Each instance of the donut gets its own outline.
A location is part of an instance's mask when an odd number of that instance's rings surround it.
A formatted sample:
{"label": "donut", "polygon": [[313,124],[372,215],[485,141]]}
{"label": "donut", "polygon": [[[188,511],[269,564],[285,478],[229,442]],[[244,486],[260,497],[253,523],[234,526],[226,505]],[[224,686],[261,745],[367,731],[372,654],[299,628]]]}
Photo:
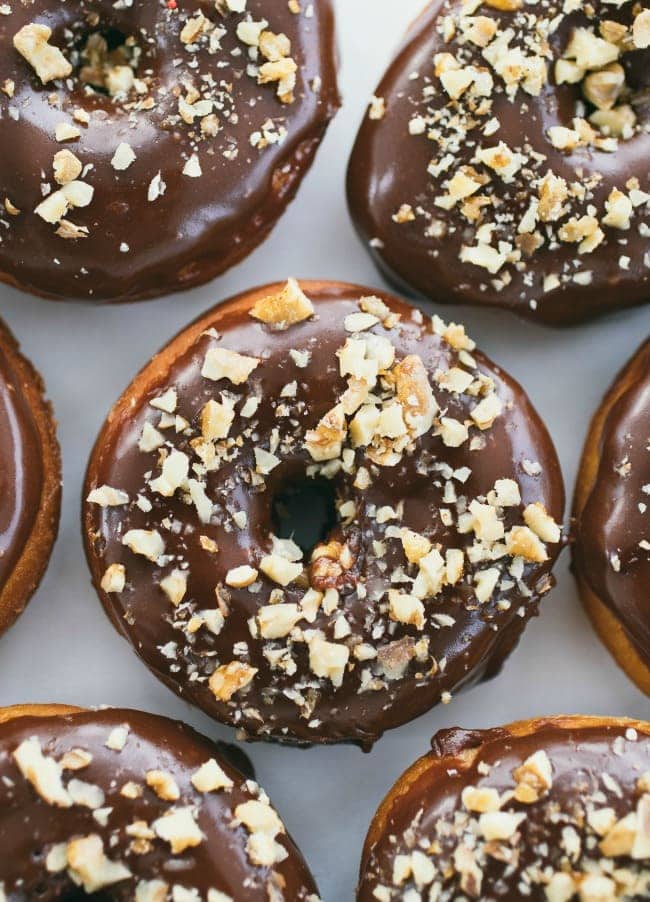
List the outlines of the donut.
{"label": "donut", "polygon": [[363,850],[357,902],[482,900],[546,900],[550,902],[608,902],[650,898],[650,723],[625,718],[566,716],[528,720],[489,730],[450,729],[439,732],[432,741],[432,752],[421,758],[398,779],[373,818]]}
{"label": "donut", "polygon": [[646,303],[650,297],[650,196],[648,116],[650,13],[641,3],[498,0],[434,0],[414,24],[375,92],[352,151],[347,180],[349,206],[358,232],[388,280],[436,302],[505,308],[528,318],[557,326],[586,320],[606,311]]}
{"label": "donut", "polygon": [[304,860],[262,788],[229,763],[225,749],[176,721],[131,710],[109,709],[94,712],[57,705],[25,705],[0,710],[0,897],[4,900],[45,900],[83,898],[167,902],[318,902],[317,888]]}
{"label": "donut", "polygon": [[61,492],[61,470],[60,455],[51,405],[45,399],[42,379],[28,360],[21,354],[18,343],[0,319],[0,633],[7,629],[22,611],[44,575],[58,530]]}
{"label": "donut", "polygon": [[339,105],[331,0],[156,0],[137,2],[44,0],[35,4],[8,0],[0,19],[0,280],[43,297],[92,301],[135,301],[201,285],[240,261],[264,240],[294,196]]}
{"label": "donut", "polygon": [[242,293],[207,313],[171,341],[138,375],[109,413],[90,458],[84,492],[84,536],[93,581],[109,617],[157,677],[217,720],[236,726],[242,736],[304,744],[353,741],[367,748],[385,731],[419,715],[460,687],[496,673],[552,583],[551,568],[562,546],[563,485],[557,458],[545,427],[519,385],[478,351],[462,326],[433,319],[393,297],[351,284],[289,281]]}
{"label": "donut", "polygon": [[648,586],[650,582],[650,339],[647,339],[619,374],[595,414],[587,436],[579,471],[574,500],[575,539],[573,550],[573,564],[584,606],[600,637],[624,671],[646,694],[650,696],[650,610],[648,606]]}

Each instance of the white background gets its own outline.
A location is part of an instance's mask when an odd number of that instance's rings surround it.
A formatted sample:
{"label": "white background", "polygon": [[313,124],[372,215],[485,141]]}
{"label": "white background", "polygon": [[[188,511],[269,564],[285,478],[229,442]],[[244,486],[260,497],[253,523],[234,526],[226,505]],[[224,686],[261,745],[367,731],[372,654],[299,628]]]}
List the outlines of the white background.
{"label": "white background", "polygon": [[[91,586],[82,550],[79,515],[81,481],[92,443],[109,408],[141,365],[168,339],[208,307],[248,287],[289,276],[350,280],[381,288],[382,282],[351,227],[344,196],[344,174],[349,152],[365,106],[408,23],[424,5],[423,0],[337,0],[343,105],[297,198],[266,244],[224,278],[189,293],[131,307],[98,307],[39,301],[0,285],[0,312],[44,376],[58,418],[64,465],[64,500],[60,534],[46,578],[19,622],[0,641],[0,704],[40,701],[131,706],[185,720],[211,736],[232,739],[232,733],[193,710],[155,680],[110,625]],[[541,714],[578,712],[649,717],[650,703],[620,672],[596,638],[580,607],[566,551],[556,570],[558,585],[542,604],[542,618],[532,623],[500,676],[384,737],[369,756],[354,747],[299,750],[257,744],[246,747],[259,775],[311,865],[326,902],[352,901],[362,841],[375,807],[400,773],[427,748],[430,738],[440,728],[456,725],[476,728]],[[503,313],[438,308],[439,314],[463,318],[480,347],[523,383],[548,425],[558,447],[569,497],[572,492],[578,457],[588,421],[615,374],[650,330],[648,307],[563,332],[535,326]]]}

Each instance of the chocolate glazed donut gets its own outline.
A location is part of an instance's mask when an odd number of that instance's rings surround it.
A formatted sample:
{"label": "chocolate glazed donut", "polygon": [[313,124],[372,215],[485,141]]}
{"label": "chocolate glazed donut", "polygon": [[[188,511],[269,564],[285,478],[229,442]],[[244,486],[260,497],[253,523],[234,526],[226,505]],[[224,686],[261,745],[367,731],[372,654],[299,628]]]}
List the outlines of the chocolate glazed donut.
{"label": "chocolate glazed donut", "polygon": [[0,897],[5,902],[85,898],[147,902],[318,902],[317,889],[309,870],[263,790],[230,764],[219,746],[180,723],[130,710],[87,711],[56,705],[29,705],[0,710]]}
{"label": "chocolate glazed donut", "polygon": [[11,0],[0,25],[0,279],[26,291],[57,299],[132,301],[185,289],[208,281],[245,257],[265,238],[294,195],[338,106],[331,0],[276,2],[269,0],[181,0],[122,3],[105,0],[51,0],[33,5]]}
{"label": "chocolate glazed donut", "polygon": [[51,406],[44,398],[44,387],[40,376],[20,352],[18,344],[0,319],[0,633],[9,627],[22,610],[43,576],[58,529],[61,491],[61,473],[60,456]]}
{"label": "chocolate glazed donut", "polygon": [[[563,490],[558,461],[545,428],[520,386],[474,348],[463,327],[432,319],[391,296],[338,282],[290,282],[249,291],[210,311],[171,342],[141,372],[111,411],[88,464],[83,517],[86,547],[94,583],[109,616],[153,672],[171,688],[218,720],[240,727],[243,735],[302,744],[353,741],[369,748],[382,732],[412,719],[459,688],[497,672],[552,582],[551,568],[560,549]],[[323,508],[315,538],[301,539],[307,506]]]}
{"label": "chocolate glazed donut", "polygon": [[574,567],[584,605],[600,636],[623,669],[646,694],[650,696],[650,609],[648,605],[648,589],[650,576],[650,340],[646,340],[616,379],[595,415],[584,448],[574,502],[576,541],[574,547]]}
{"label": "chocolate glazed donut", "polygon": [[395,784],[374,817],[364,846],[357,902],[390,902],[432,899],[443,902],[460,899],[501,900],[530,899],[551,902],[613,902],[618,899],[648,899],[650,892],[650,723],[628,719],[574,716],[526,720],[501,728],[480,731],[444,730],[432,739],[433,751],[416,762]]}
{"label": "chocolate glazed donut", "polygon": [[352,153],[347,180],[350,210],[359,232],[386,277],[440,303],[498,306],[553,325],[575,323],[610,310],[646,303],[650,296],[650,198],[648,117],[650,12],[641,4],[530,2],[492,0],[468,5],[457,0],[435,0],[417,20],[378,87]]}

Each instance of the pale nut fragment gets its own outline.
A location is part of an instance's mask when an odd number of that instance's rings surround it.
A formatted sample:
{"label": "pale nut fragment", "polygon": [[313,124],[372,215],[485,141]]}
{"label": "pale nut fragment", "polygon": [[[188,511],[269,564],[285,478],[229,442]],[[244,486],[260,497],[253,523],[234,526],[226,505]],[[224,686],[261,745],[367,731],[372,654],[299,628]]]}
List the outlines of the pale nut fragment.
{"label": "pale nut fragment", "polygon": [[292,325],[302,322],[314,314],[314,309],[312,303],[302,290],[299,284],[294,278],[290,278],[282,289],[276,294],[267,296],[257,301],[249,312],[252,317],[266,323],[285,329]]}
{"label": "pale nut fragment", "polygon": [[541,502],[536,502],[527,506],[523,513],[524,520],[526,524],[543,542],[554,543],[558,543],[561,538],[561,528],[548,513]]}
{"label": "pale nut fragment", "polygon": [[203,438],[207,441],[214,441],[227,438],[235,416],[234,407],[234,403],[229,399],[224,397],[222,402],[218,402],[211,398],[205,405],[201,413],[201,431]]}
{"label": "pale nut fragment", "polygon": [[395,383],[397,398],[403,408],[405,421],[411,435],[416,438],[425,434],[430,430],[438,408],[428,377],[426,368],[421,358],[417,355],[408,355],[395,365],[391,373]]}
{"label": "pale nut fragment", "polygon": [[117,506],[121,506],[129,503],[129,495],[124,491],[107,485],[103,485],[92,490],[85,500],[89,503],[96,504],[103,508]]}
{"label": "pale nut fragment", "polygon": [[66,854],[69,870],[76,881],[82,885],[86,893],[95,893],[106,887],[130,878],[133,874],[125,865],[109,860],[104,851],[103,842],[100,836],[94,834],[69,842],[66,848]]}
{"label": "pale nut fragment", "polygon": [[293,603],[280,603],[263,606],[258,610],[257,618],[260,634],[264,639],[277,639],[287,637],[299,620],[303,618],[304,613],[298,605]]}
{"label": "pale nut fragment", "polygon": [[607,213],[602,219],[602,224],[609,227],[624,230],[628,230],[631,224],[631,220],[634,210],[631,199],[617,188],[613,188],[605,203]]}
{"label": "pale nut fragment", "polygon": [[347,423],[342,405],[338,404],[325,414],[321,419],[315,429],[307,430],[304,446],[314,460],[318,462],[334,459],[340,456],[342,449],[342,444],[347,434]]}
{"label": "pale nut fragment", "polygon": [[481,815],[479,819],[479,830],[484,839],[490,841],[509,840],[515,833],[521,823],[525,820],[527,815],[524,813],[514,813],[499,811],[491,811]]}
{"label": "pale nut fragment", "polygon": [[620,50],[618,46],[598,37],[591,28],[578,27],[574,29],[570,40],[563,55],[565,58],[574,60],[579,67],[587,71],[601,69],[617,60],[620,54]]}
{"label": "pale nut fragment", "polygon": [[525,561],[536,563],[543,563],[548,560],[548,556],[545,545],[533,531],[526,526],[515,526],[506,534],[506,544],[507,552],[514,557],[523,557]]}
{"label": "pale nut fragment", "polygon": [[582,90],[585,98],[600,110],[609,110],[614,107],[625,86],[625,71],[619,63],[614,63],[598,71],[588,74],[582,82]]}
{"label": "pale nut fragment", "polygon": [[301,574],[303,570],[303,565],[299,562],[291,562],[281,555],[273,552],[272,554],[264,556],[260,562],[260,570],[271,580],[284,587],[295,581]]}
{"label": "pale nut fragment", "polygon": [[126,546],[134,553],[142,556],[155,563],[165,551],[165,543],[158,531],[154,530],[133,529],[126,532],[122,539],[122,544]]}
{"label": "pale nut fragment", "polygon": [[522,765],[513,771],[513,776],[516,782],[515,797],[520,803],[531,804],[539,800],[552,786],[552,768],[551,763],[546,752],[542,749],[529,756]]}
{"label": "pale nut fragment", "polygon": [[72,799],[62,783],[62,769],[60,764],[51,757],[43,755],[40,744],[37,738],[33,737],[22,742],[13,753],[13,757],[23,777],[31,783],[35,790],[48,804],[62,808],[69,808],[72,804]]}
{"label": "pale nut fragment", "polygon": [[632,35],[634,46],[638,49],[645,49],[650,47],[650,10],[646,9],[638,13],[634,20],[632,28]]}
{"label": "pale nut fragment", "polygon": [[158,837],[169,843],[171,850],[174,855],[180,854],[187,849],[199,846],[205,837],[196,822],[192,808],[187,807],[170,808],[167,813],[153,822],[151,826]]}
{"label": "pale nut fragment", "polygon": [[119,593],[124,590],[126,582],[126,570],[124,564],[112,563],[105,571],[100,584],[101,589],[107,593]]}
{"label": "pale nut fragment", "polygon": [[222,789],[229,790],[234,786],[233,781],[229,778],[215,759],[209,759],[192,775],[191,781],[196,790],[203,793],[214,792]]}
{"label": "pale nut fragment", "polygon": [[54,177],[58,184],[64,185],[77,179],[83,170],[83,165],[76,155],[66,149],[58,151],[54,156],[53,163]]}
{"label": "pale nut fragment", "polygon": [[225,583],[234,588],[245,588],[253,584],[256,580],[258,576],[258,571],[254,568],[247,565],[242,565],[228,571],[225,578]]}
{"label": "pale nut fragment", "polygon": [[234,694],[240,691],[250,684],[259,670],[243,662],[233,661],[227,664],[219,666],[212,674],[209,681],[209,688],[219,701],[228,702]]}
{"label": "pale nut fragment", "polygon": [[391,620],[405,624],[414,626],[419,630],[423,630],[425,623],[425,612],[423,603],[417,598],[412,595],[403,594],[395,590],[389,590],[389,616]]}
{"label": "pale nut fragment", "polygon": [[258,358],[242,355],[236,352],[223,348],[209,348],[200,374],[205,378],[216,381],[226,378],[236,385],[245,383],[260,362]]}
{"label": "pale nut fragment", "polygon": [[174,569],[171,573],[160,582],[161,588],[167,596],[169,600],[176,608],[183,600],[187,591],[188,572],[178,569]]}
{"label": "pale nut fragment", "polygon": [[344,674],[349,658],[349,648],[345,645],[329,642],[317,636],[309,642],[309,657],[311,670],[318,677],[329,679],[336,688],[342,685]]}
{"label": "pale nut fragment", "polygon": [[501,806],[501,798],[499,793],[496,789],[489,787],[466,786],[463,790],[461,797],[464,807],[469,811],[481,814],[500,810]]}
{"label": "pale nut fragment", "polygon": [[180,797],[180,791],[178,785],[172,775],[167,772],[160,770],[151,770],[146,772],[145,777],[146,783],[156,794],[161,799],[167,801],[177,801]]}
{"label": "pale nut fragment", "polygon": [[13,37],[13,44],[15,48],[29,63],[33,68],[43,84],[56,79],[65,78],[72,73],[72,67],[58,47],[48,44],[52,33],[50,27],[37,23],[31,23],[22,27]]}

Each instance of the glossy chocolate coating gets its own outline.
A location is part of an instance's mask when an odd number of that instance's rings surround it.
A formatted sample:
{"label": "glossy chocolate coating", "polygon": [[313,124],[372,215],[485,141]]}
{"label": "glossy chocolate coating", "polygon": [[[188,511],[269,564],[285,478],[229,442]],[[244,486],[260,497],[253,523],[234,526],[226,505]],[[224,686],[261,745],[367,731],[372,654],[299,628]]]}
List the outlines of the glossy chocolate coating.
{"label": "glossy chocolate coating", "polygon": [[[271,867],[254,866],[245,851],[249,834],[242,824],[233,823],[235,806],[257,797],[257,791],[224,757],[220,747],[179,722],[130,710],[111,710],[13,719],[0,725],[0,877],[8,902],[71,898],[75,891],[85,898],[66,871],[48,873],[45,862],[53,846],[93,834],[101,837],[109,859],[124,864],[134,876],[106,887],[99,899],[133,900],[138,882],[158,880],[196,892],[205,901],[209,889],[220,891],[235,902],[265,902],[269,899],[303,902],[317,899],[315,883],[298,849],[284,832],[276,837],[287,853],[285,860]],[[22,741],[37,737],[44,755],[57,759],[77,748],[92,755],[90,764],[77,771],[64,771],[64,786],[73,778],[98,787],[105,793],[103,808],[110,809],[105,825],[80,803],[64,809],[47,803],[22,776],[12,756]],[[149,851],[137,853],[132,849],[133,838],[124,831],[135,821],[153,822],[172,807],[196,806],[197,822],[205,837],[200,844],[173,855],[167,842],[154,837]],[[234,785],[231,789],[199,793],[190,779],[204,763],[214,758]],[[146,771],[159,770],[174,778],[181,795],[176,802],[163,801],[145,782]],[[126,744],[120,752],[105,745],[114,727],[129,726]],[[120,791],[128,783],[136,784],[143,792],[136,798],[126,798]]]}
{"label": "glossy chocolate coating", "polygon": [[[648,236],[648,207],[644,201],[635,211],[629,231],[603,226],[606,240],[591,253],[579,253],[577,244],[557,240],[557,227],[571,216],[581,218],[592,204],[600,221],[605,213],[604,204],[614,187],[624,191],[629,179],[636,178],[642,191],[649,191],[650,134],[641,130],[611,153],[590,146],[567,152],[556,149],[548,138],[548,128],[572,125],[580,95],[579,85],[555,83],[554,64],[561,57],[575,27],[597,28],[603,19],[632,23],[632,2],[619,7],[595,1],[590,19],[582,10],[565,15],[562,2],[521,4],[521,12],[498,11],[484,3],[470,14],[496,20],[501,32],[513,29],[512,46],[527,49],[536,17],[558,18],[549,37],[550,51],[544,58],[549,79],[537,97],[520,88],[512,99],[504,92],[504,82],[485,61],[480,48],[455,38],[444,40],[444,17],[453,16],[457,23],[465,8],[458,0],[434,0],[413,24],[400,50],[374,93],[387,104],[383,119],[364,117],[350,161],[347,182],[349,206],[359,234],[385,276],[399,287],[424,295],[439,303],[502,307],[553,325],[573,324],[610,310],[646,303],[650,296],[650,275],[644,259],[650,247]],[[522,245],[522,262],[505,264],[496,275],[460,259],[462,246],[473,246],[479,225],[498,222],[492,247],[505,240],[515,248],[522,237],[517,228],[538,190],[532,184],[548,171],[578,187],[596,181],[582,201],[569,202],[549,241],[547,223],[537,223],[537,231],[545,240],[530,258]],[[470,129],[451,123],[448,133],[442,124],[439,132],[452,137],[449,145],[409,131],[409,122],[416,116],[434,119],[445,107],[454,108],[434,71],[434,55],[447,52],[490,73],[495,81],[488,111],[475,116]],[[460,212],[461,203],[447,212],[434,201],[446,193],[446,182],[462,167],[469,164],[492,181],[482,193],[492,195],[496,202],[483,208],[479,221],[469,222]],[[488,167],[472,161],[478,149],[496,147],[501,141],[527,159],[510,183],[504,181]],[[648,88],[648,50],[639,50],[620,57],[632,92],[642,94]],[[413,221],[397,222],[392,218],[407,203],[416,212]],[[450,157],[453,162],[434,174],[427,168]],[[484,129],[494,118],[500,127],[484,136]],[[561,284],[553,288],[546,277],[558,275]],[[573,275],[586,272],[592,274],[581,284]],[[431,93],[423,101],[423,89]]]}
{"label": "glossy chocolate coating", "polygon": [[650,341],[646,341],[619,376],[611,390],[617,393],[617,384],[631,382],[610,409],[604,424],[598,452],[599,458],[596,476],[576,526],[575,562],[579,575],[621,622],[629,639],[650,667],[650,610],[648,606],[648,587],[650,583],[650,355]]}
{"label": "glossy chocolate coating", "polygon": [[37,428],[28,402],[23,393],[23,385],[11,365],[7,352],[8,348],[16,350],[15,343],[0,321],[0,593],[8,579],[31,534],[39,508],[43,486],[43,468],[41,444]]}
{"label": "glossy chocolate coating", "polygon": [[[337,352],[346,342],[344,317],[359,313],[359,299],[371,291],[357,286],[303,282],[301,287],[313,304],[316,315],[283,331],[257,322],[248,314],[254,300],[279,288],[275,285],[224,303],[182,334],[194,336],[183,354],[175,353],[161,373],[159,356],[138,377],[148,388],[130,387],[107,420],[89,464],[85,493],[104,484],[129,493],[130,504],[114,507],[84,506],[86,547],[94,582],[109,616],[153,672],[176,692],[219,720],[241,727],[248,737],[303,743],[353,741],[369,747],[384,731],[422,714],[450,691],[497,673],[552,581],[550,570],[561,546],[549,545],[546,562],[526,565],[523,578],[481,606],[475,600],[470,579],[448,587],[427,604],[427,615],[440,618],[421,630],[386,620],[384,599],[394,573],[408,565],[399,540],[385,538],[390,523],[425,534],[443,551],[472,543],[441,519],[441,509],[457,510],[451,498],[443,501],[447,473],[470,467],[466,483],[457,485],[458,495],[474,498],[489,492],[498,478],[511,477],[519,482],[522,505],[506,509],[506,524],[520,522],[522,506],[539,500],[560,523],[564,504],[560,467],[548,433],[521,387],[480,353],[472,353],[478,371],[494,380],[505,411],[489,431],[469,430],[480,447],[446,447],[432,429],[394,466],[375,466],[358,447],[351,471],[335,473],[331,481],[339,501],[354,501],[356,515],[351,523],[339,521],[329,537],[350,544],[355,562],[346,574],[328,584],[340,591],[340,602],[333,613],[320,610],[304,630],[321,630],[331,642],[341,613],[348,622],[350,649],[363,642],[381,654],[427,638],[430,652],[422,661],[411,660],[401,678],[366,686],[376,662],[351,661],[341,687],[313,676],[305,643],[293,642],[294,674],[271,668],[264,651],[283,646],[251,637],[249,621],[279,587],[262,576],[257,592],[223,586],[228,571],[246,563],[255,567],[271,549],[270,533],[278,531],[273,512],[274,498],[305,480],[315,466],[301,440],[336,403],[347,384],[340,374]],[[205,404],[225,390],[239,402],[254,392],[261,400],[256,414],[247,420],[237,413],[229,436],[236,439],[246,429],[241,451],[234,447],[231,462],[208,474],[207,495],[217,504],[210,523],[201,525],[193,507],[176,498],[161,499],[146,490],[147,474],[158,473],[157,453],[140,453],[137,445],[145,423],[158,424],[160,414],[148,403],[171,387],[178,389],[176,413],[195,427]],[[420,356],[430,380],[459,359],[420,312],[389,295],[378,295],[401,320],[389,330],[377,323],[369,332],[389,338],[398,361],[411,354]],[[262,360],[243,386],[201,378],[201,368],[207,350],[219,346]],[[252,682],[228,703],[216,700],[206,683],[214,668],[239,659],[259,670]],[[160,568],[122,546],[126,530],[163,528],[168,562]],[[188,636],[184,630],[191,613],[215,607],[216,587],[229,612],[218,636],[203,628]],[[280,433],[279,463],[261,484],[251,486],[254,447],[267,448],[274,428]],[[185,610],[173,609],[157,583],[174,568],[189,563]],[[476,399],[435,390],[439,404],[451,418],[467,419]],[[123,563],[127,582],[124,591],[109,594],[99,588],[107,567]],[[379,524],[376,511],[404,503],[403,518]],[[298,581],[285,587],[284,602],[301,603],[306,587]],[[369,487],[354,487],[355,473],[362,464],[372,472]],[[289,351],[310,351],[308,366],[299,369]],[[146,513],[133,502],[143,489],[154,510]],[[246,524],[238,529],[232,520],[234,511],[246,511]],[[201,535],[217,543],[218,553],[204,549]],[[295,402],[281,389],[296,380]],[[167,437],[188,451],[188,441],[168,433]],[[467,568],[471,577],[481,564]],[[244,642],[245,654],[233,650]]]}
{"label": "glossy chocolate coating", "polygon": [[[603,857],[596,842],[601,838],[584,822],[585,812],[606,807],[612,808],[617,820],[634,811],[644,791],[638,783],[643,776],[648,779],[650,760],[650,724],[623,720],[569,717],[535,721],[523,735],[519,726],[471,731],[456,728],[439,732],[432,740],[433,751],[399,779],[385,804],[379,833],[373,823],[361,866],[358,902],[401,900],[408,888],[416,889],[408,878],[399,888],[393,886],[393,870],[396,856],[417,849],[428,853],[436,869],[436,879],[441,885],[440,902],[461,898],[479,898],[483,901],[520,899],[543,900],[553,897],[545,893],[550,876],[559,870],[581,874],[597,868]],[[466,884],[462,888],[452,853],[458,847],[455,826],[461,834],[471,815],[460,797],[468,787],[496,789],[502,797],[516,787],[513,771],[541,750],[551,763],[552,787],[533,803],[508,799],[500,810],[526,814],[513,843],[493,841],[484,854],[484,839],[476,839],[476,862],[483,874],[479,893],[472,893]],[[644,899],[650,883],[650,859],[633,860],[627,855],[615,857],[616,868],[628,868],[646,889],[620,898]],[[392,888],[386,896],[373,895],[379,885]],[[427,898],[428,887],[421,887],[422,895],[413,898]],[[576,885],[575,895],[565,894],[562,899],[578,898]],[[566,850],[573,848],[569,864]],[[580,899],[593,899],[586,891]],[[441,847],[433,847],[437,837]]]}
{"label": "glossy chocolate coating", "polygon": [[[294,195],[312,160],[328,123],[338,108],[331,0],[315,0],[295,15],[284,1],[248,0],[245,14],[219,14],[213,0],[116,4],[110,0],[24,4],[16,0],[9,15],[0,17],[0,86],[7,78],[15,83],[13,98],[0,92],[0,202],[6,197],[21,214],[0,213],[0,278],[25,290],[48,297],[129,302],[185,289],[210,280],[246,256],[265,238]],[[76,49],[94,31],[135,37],[143,52],[135,76],[147,79],[154,108],[132,110],[100,92],[87,92],[79,81],[42,84],[28,63],[13,49],[12,40],[21,27],[34,21],[52,28],[50,43],[67,51],[69,30]],[[52,176],[53,155],[65,147],[92,169],[80,177],[95,188],[91,205],[70,211],[66,218],[89,229],[88,237],[74,241],[56,236],[54,227],[32,212],[42,199],[41,183],[58,188]],[[276,96],[277,83],[261,85],[245,70],[250,63],[247,44],[237,38],[236,29],[248,17],[267,21],[270,31],[287,34],[298,69],[294,103],[284,104]],[[212,78],[220,129],[216,136],[201,137],[200,117],[191,126],[179,118],[179,99],[189,82],[204,91]],[[225,30],[216,53],[202,46],[191,55],[178,37],[186,21],[200,11]],[[286,139],[261,149],[252,146],[250,137],[271,119],[276,133],[286,128]],[[130,145],[137,158],[125,171],[116,171],[110,162],[122,141]],[[59,122],[78,126],[80,139],[59,144],[53,134]],[[197,151],[203,175],[196,179],[182,174],[184,163]],[[159,172],[167,190],[150,203],[149,185]],[[88,126],[73,120],[75,109],[90,115]],[[143,97],[129,95],[127,107]],[[60,103],[49,102],[55,92]]]}

